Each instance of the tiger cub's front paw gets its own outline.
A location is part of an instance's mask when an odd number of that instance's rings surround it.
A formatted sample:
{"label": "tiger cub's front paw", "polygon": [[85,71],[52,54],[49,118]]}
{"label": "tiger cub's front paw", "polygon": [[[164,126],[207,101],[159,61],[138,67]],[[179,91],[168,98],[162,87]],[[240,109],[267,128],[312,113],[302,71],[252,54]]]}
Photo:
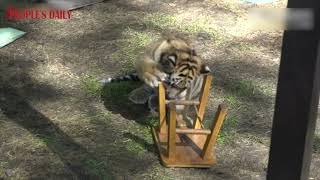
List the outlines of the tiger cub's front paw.
{"label": "tiger cub's front paw", "polygon": [[147,78],[144,80],[146,84],[152,88],[155,88],[159,86],[160,81],[158,79],[154,78]]}
{"label": "tiger cub's front paw", "polygon": [[160,81],[164,81],[167,80],[168,76],[169,75],[163,72],[157,72],[156,75]]}

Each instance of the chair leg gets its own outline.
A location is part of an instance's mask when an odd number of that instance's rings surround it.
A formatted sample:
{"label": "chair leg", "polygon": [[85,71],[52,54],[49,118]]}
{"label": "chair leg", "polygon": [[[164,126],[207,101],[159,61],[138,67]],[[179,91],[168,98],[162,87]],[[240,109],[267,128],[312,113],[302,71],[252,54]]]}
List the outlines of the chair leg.
{"label": "chair leg", "polygon": [[227,112],[227,109],[225,105],[221,104],[220,106],[219,104],[218,110],[215,117],[212,128],[211,133],[207,138],[203,148],[202,154],[202,158],[206,160],[209,156],[210,158],[210,153],[212,153],[212,149],[213,147],[216,143],[217,138],[220,131]]}
{"label": "chair leg", "polygon": [[167,131],[166,115],[166,111],[165,94],[165,89],[162,83],[160,83],[159,86],[159,97],[158,95],[159,99],[159,119],[160,133],[166,133]]}
{"label": "chair leg", "polygon": [[198,107],[198,112],[199,114],[194,124],[194,129],[200,129],[201,127],[201,121],[203,120],[205,109],[208,99],[210,91],[211,85],[212,79],[213,81],[213,76],[207,75],[209,76],[206,76],[203,83],[202,92],[200,99],[200,103]]}
{"label": "chair leg", "polygon": [[169,128],[168,139],[168,155],[169,159],[171,159],[175,158],[176,150],[176,110],[174,105],[171,105],[170,108],[170,114],[169,125],[168,130]]}

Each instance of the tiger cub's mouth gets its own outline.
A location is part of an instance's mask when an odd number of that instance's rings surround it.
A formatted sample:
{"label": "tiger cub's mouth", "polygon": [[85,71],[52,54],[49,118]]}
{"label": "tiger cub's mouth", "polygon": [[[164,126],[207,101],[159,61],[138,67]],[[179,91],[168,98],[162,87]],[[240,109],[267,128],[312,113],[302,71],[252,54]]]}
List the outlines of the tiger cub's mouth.
{"label": "tiger cub's mouth", "polygon": [[174,84],[172,84],[169,82],[163,82],[163,84],[165,88],[166,93],[166,97],[171,100],[178,100],[184,97],[186,92],[187,88],[181,88],[178,86]]}

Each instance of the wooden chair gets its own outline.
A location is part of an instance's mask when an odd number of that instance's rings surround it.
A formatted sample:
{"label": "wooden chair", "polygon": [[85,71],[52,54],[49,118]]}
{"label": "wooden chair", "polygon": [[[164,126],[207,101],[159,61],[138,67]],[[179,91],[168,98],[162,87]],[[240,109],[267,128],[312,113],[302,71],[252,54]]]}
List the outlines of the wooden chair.
{"label": "wooden chair", "polygon": [[[161,83],[159,86],[159,119],[160,123],[159,127],[151,129],[155,143],[159,151],[162,164],[167,167],[210,167],[216,163],[216,158],[213,149],[227,112],[227,108],[222,104],[219,105],[212,127],[212,129],[204,129],[202,124],[206,105],[208,100],[211,84],[213,77],[210,75],[206,75],[202,89],[202,93],[199,101],[175,100],[166,100],[165,95],[165,88]],[[195,105],[197,113],[196,111],[197,116],[193,124],[194,128],[176,128],[177,122],[175,105]],[[167,112],[166,105],[169,105],[168,112],[169,110],[169,119],[167,125],[166,114]]]}

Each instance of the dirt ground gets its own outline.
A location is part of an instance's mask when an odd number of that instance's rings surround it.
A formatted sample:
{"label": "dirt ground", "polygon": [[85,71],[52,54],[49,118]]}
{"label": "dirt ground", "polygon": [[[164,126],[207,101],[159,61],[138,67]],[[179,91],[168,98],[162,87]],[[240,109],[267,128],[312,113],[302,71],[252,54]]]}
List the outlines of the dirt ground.
{"label": "dirt ground", "polygon": [[[280,56],[282,33],[276,30],[267,32],[250,29],[247,13],[251,7],[285,7],[284,1],[259,6],[240,2],[235,0],[203,0],[199,1],[189,0],[178,1],[168,0],[163,1],[147,0],[111,0],[73,11],[71,20],[3,21],[1,26],[10,26],[26,31],[27,35],[0,50],[0,179],[207,179],[256,180],[265,179],[265,172],[267,165],[275,94]],[[209,104],[206,114],[206,125],[210,125],[218,104],[224,102],[229,106],[229,113],[218,141],[216,149],[218,165],[207,169],[181,168],[165,168],[160,164],[157,151],[154,147],[149,127],[156,125],[156,119],[150,116],[145,107],[129,104],[126,95],[140,83],[121,83],[102,88],[97,81],[103,78],[124,74],[133,70],[132,65],[147,43],[160,36],[162,32],[182,34],[191,39],[198,53],[213,70],[214,82]],[[315,141],[310,177],[314,179],[320,179],[320,129],[318,125]]]}

